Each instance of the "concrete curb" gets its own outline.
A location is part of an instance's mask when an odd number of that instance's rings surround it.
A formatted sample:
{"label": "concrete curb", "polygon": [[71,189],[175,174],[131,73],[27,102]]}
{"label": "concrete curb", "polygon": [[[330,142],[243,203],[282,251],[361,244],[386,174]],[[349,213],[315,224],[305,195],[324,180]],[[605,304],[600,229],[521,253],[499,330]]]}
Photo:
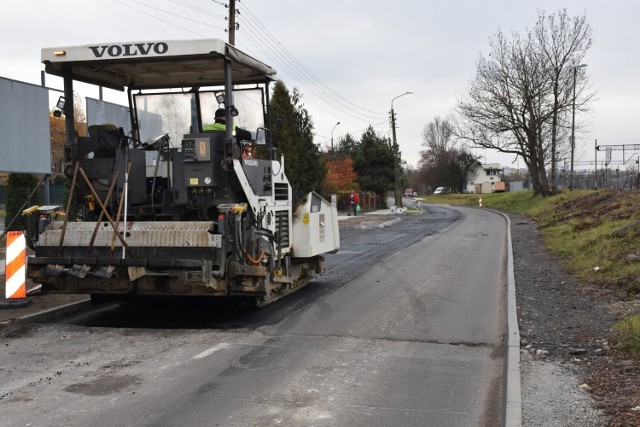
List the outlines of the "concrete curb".
{"label": "concrete curb", "polygon": [[522,402],[521,385],[520,362],[520,338],[517,311],[515,284],[515,278],[513,262],[513,253],[511,235],[511,223],[509,217],[503,213],[488,209],[501,215],[506,219],[508,228],[507,239],[507,282],[506,305],[507,310],[506,327],[506,345],[505,355],[506,363],[504,369],[504,395],[503,400],[504,412],[503,425],[506,427],[522,427]]}
{"label": "concrete curb", "polygon": [[63,317],[81,312],[88,309],[92,306],[90,298],[83,300],[52,308],[36,313],[20,317],[16,320],[23,322],[48,322],[57,320]]}
{"label": "concrete curb", "polygon": [[0,309],[9,309],[22,308],[27,306],[31,303],[32,299],[30,298],[21,298],[17,299],[13,299],[3,300],[5,299],[0,300]]}

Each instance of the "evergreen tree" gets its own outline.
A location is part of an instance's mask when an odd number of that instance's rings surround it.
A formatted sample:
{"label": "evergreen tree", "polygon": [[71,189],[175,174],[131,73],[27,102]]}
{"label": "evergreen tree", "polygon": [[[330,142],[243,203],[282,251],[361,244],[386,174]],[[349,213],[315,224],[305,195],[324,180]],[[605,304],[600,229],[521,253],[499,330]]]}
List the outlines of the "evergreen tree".
{"label": "evergreen tree", "polygon": [[315,191],[320,192],[327,174],[327,168],[323,160],[318,147],[314,142],[313,135],[313,123],[312,119],[301,100],[301,95],[295,87],[293,91],[292,101],[295,109],[298,134],[300,138],[298,146],[298,190],[307,193],[310,191]]}
{"label": "evergreen tree", "polygon": [[296,194],[305,194],[311,190],[321,191],[326,174],[326,169],[317,146],[313,143],[313,123],[311,117],[301,102],[301,95],[295,88],[292,96],[282,81],[275,82],[271,103],[271,113],[277,123],[273,130],[273,140],[279,155],[285,155],[285,172]]}
{"label": "evergreen tree", "polygon": [[338,143],[335,149],[335,156],[339,158],[344,156],[353,157],[359,148],[359,141],[355,140],[351,135],[347,133]]}
{"label": "evergreen tree", "polygon": [[354,160],[354,169],[358,176],[358,182],[361,188],[365,191],[371,191],[381,195],[388,190],[392,190],[394,185],[394,158],[392,150],[386,139],[376,134],[372,126],[369,126],[362,136],[361,141],[353,156]]}

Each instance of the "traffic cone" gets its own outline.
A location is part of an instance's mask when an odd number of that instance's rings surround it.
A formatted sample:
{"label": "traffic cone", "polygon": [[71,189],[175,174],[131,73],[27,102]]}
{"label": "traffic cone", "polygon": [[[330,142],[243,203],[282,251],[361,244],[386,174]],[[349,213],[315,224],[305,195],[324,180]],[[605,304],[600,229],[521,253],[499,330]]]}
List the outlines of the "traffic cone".
{"label": "traffic cone", "polygon": [[5,296],[6,300],[0,302],[0,308],[14,308],[26,306],[31,301],[26,296],[26,240],[22,231],[13,231],[7,233],[6,257],[5,266]]}

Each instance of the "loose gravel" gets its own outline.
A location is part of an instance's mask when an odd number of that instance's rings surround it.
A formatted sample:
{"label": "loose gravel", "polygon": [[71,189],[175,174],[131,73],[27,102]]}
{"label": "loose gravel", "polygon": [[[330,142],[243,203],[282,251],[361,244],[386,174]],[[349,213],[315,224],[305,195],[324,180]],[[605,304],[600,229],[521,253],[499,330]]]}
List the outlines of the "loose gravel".
{"label": "loose gravel", "polygon": [[518,320],[521,337],[522,418],[524,427],[545,426],[581,427],[590,426],[628,426],[639,425],[631,408],[638,392],[631,395],[631,400],[622,406],[613,386],[609,393],[603,385],[607,381],[601,373],[619,356],[611,347],[610,340],[616,338],[612,326],[622,313],[611,309],[622,304],[612,292],[579,282],[565,271],[561,261],[548,253],[545,249],[535,222],[524,216],[509,214],[511,225]]}

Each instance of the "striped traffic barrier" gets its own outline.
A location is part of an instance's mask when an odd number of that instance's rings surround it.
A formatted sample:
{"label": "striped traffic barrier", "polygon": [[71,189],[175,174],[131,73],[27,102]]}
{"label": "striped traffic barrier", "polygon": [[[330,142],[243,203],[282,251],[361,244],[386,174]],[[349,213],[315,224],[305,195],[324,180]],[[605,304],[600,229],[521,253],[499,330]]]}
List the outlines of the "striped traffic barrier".
{"label": "striped traffic barrier", "polygon": [[5,278],[5,289],[6,299],[26,298],[26,272],[25,268],[26,260],[26,243],[23,231],[11,231],[7,233],[6,259]]}
{"label": "striped traffic barrier", "polygon": [[482,197],[479,197],[479,207],[482,207],[483,206],[483,202]]}

